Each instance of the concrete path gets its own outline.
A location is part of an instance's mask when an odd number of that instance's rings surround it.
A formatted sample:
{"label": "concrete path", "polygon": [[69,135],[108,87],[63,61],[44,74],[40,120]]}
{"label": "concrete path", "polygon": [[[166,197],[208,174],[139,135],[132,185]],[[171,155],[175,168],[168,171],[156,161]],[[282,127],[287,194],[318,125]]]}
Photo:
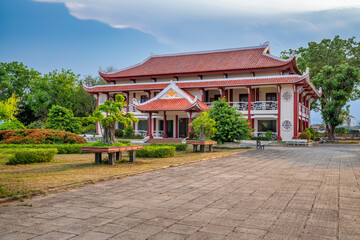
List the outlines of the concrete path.
{"label": "concrete path", "polygon": [[232,156],[195,164],[104,183],[56,194],[40,197],[27,201],[32,207],[15,203],[8,206],[0,206],[0,239],[162,239],[166,240],[177,239],[320,239],[360,239],[360,146],[327,146],[308,148],[303,147],[293,148],[269,148],[263,151],[250,151]]}

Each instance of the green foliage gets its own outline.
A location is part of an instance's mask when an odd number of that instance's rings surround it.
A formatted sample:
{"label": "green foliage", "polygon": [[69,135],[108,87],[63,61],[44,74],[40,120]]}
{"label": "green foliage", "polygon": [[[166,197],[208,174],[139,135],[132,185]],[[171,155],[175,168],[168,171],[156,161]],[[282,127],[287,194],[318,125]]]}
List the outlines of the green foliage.
{"label": "green foliage", "polygon": [[185,143],[150,143],[150,146],[172,146],[176,148],[176,151],[186,151],[187,147],[187,144]]}
{"label": "green foliage", "polygon": [[242,114],[231,107],[229,102],[227,102],[224,98],[214,102],[214,106],[210,108],[209,115],[210,118],[214,119],[216,123],[215,127],[218,131],[214,134],[213,139],[215,140],[220,144],[227,142],[232,142],[235,140],[240,140],[248,138],[249,136],[250,129],[248,121],[244,119]]}
{"label": "green foliage", "polygon": [[271,131],[267,131],[265,134],[266,139],[271,140],[273,136],[273,132]]}
{"label": "green foliage", "polygon": [[25,152],[29,149],[42,149],[55,148],[58,150],[58,154],[78,154],[82,153],[82,147],[87,145],[83,144],[0,144],[0,149],[24,149]]}
{"label": "green foliage", "polygon": [[126,146],[130,145],[130,141],[119,141],[116,143],[109,144],[101,142],[102,141],[96,141],[98,142],[88,144],[88,146],[95,147],[109,147],[122,146]]}
{"label": "green foliage", "polygon": [[16,118],[25,124],[29,124],[30,122],[35,121],[33,112],[29,106],[28,96],[31,85],[36,79],[40,77],[40,73],[32,69],[28,69],[23,63],[19,63],[15,61],[10,63],[0,62],[0,101],[5,100],[9,98],[14,94],[19,97],[19,110]]}
{"label": "green foliage", "polygon": [[8,164],[12,165],[19,164],[25,164],[36,163],[49,162],[53,160],[57,152],[57,148],[51,148],[49,149],[26,149],[26,151],[21,150],[15,151],[15,152],[14,156],[10,158]]}
{"label": "green foliage", "polygon": [[124,131],[125,137],[132,137],[133,135],[133,126],[131,125],[129,125],[125,127]]}
{"label": "green foliage", "polygon": [[5,123],[6,124],[0,125],[0,130],[7,130],[22,129],[26,129],[26,128],[21,122],[17,120],[13,120],[13,121]]}
{"label": "green foliage", "polygon": [[143,149],[137,150],[136,153],[136,157],[145,158],[162,158],[171,157],[175,156],[176,151],[176,147],[172,146],[144,146]]}
{"label": "green foliage", "polygon": [[[327,126],[329,137],[334,139],[334,131],[335,127],[341,124],[343,120],[342,116],[348,111],[347,103],[351,100],[355,100],[359,98],[359,82],[360,52],[360,42],[356,42],[354,37],[347,39],[342,39],[338,36],[335,36],[334,39],[323,39],[320,43],[313,42],[309,42],[306,48],[300,48],[296,51],[298,67],[302,72],[309,66],[312,81],[316,88],[322,88],[322,95],[318,101],[312,102],[312,110],[320,110],[324,121]],[[292,50],[282,52],[284,56],[288,56]]]}
{"label": "green foliage", "polygon": [[188,136],[187,140],[194,140],[198,139],[198,135],[197,134],[194,130],[195,129],[191,129],[191,131],[189,133],[189,138]]}
{"label": "green foliage", "polygon": [[115,132],[115,136],[118,138],[123,137],[124,133],[125,132],[121,129],[116,129]]}
{"label": "green foliage", "polygon": [[348,133],[347,129],[344,127],[336,127],[335,129],[335,133],[339,133],[343,134]]}
{"label": "green foliage", "polygon": [[194,119],[190,125],[196,132],[199,136],[199,140],[203,141],[210,138],[217,132],[217,129],[215,127],[216,123],[215,120],[210,118],[208,112],[203,111],[196,119]]}
{"label": "green foliage", "polygon": [[15,119],[15,114],[17,113],[18,109],[18,105],[19,99],[17,98],[15,94],[14,94],[9,98],[5,100],[1,101],[0,102],[0,120],[9,121],[10,121]]}
{"label": "green foliage", "polygon": [[75,117],[74,116],[72,111],[63,107],[57,105],[53,105],[49,112],[48,118],[46,122],[46,128],[61,131],[71,132],[79,134],[83,131],[83,128],[80,119]]}
{"label": "green foliage", "polygon": [[[115,101],[107,101],[103,104],[98,106],[94,113],[91,116],[83,118],[83,121],[88,124],[89,123],[99,123],[103,131],[102,142],[110,144],[117,142],[115,136],[115,127],[117,123],[121,123],[125,126],[127,126],[133,122],[137,122],[139,119],[135,118],[133,113],[123,112],[122,110],[126,105],[125,97],[119,94],[115,96]],[[125,134],[127,134],[126,129],[125,130]]]}
{"label": "green foliage", "polygon": [[351,100],[355,100],[359,98],[358,89],[360,82],[360,78],[359,69],[353,67],[348,65],[340,65],[335,67],[329,66],[325,66],[313,79],[313,83],[318,86],[321,86],[323,90],[322,96],[319,99],[321,107],[321,112],[324,122],[328,125],[329,131],[329,137],[334,137],[334,131],[337,126],[342,124],[344,120],[344,116],[349,110],[349,106],[346,104]]}
{"label": "green foliage", "polygon": [[46,123],[40,120],[37,120],[31,123],[26,127],[29,129],[44,129],[46,125]]}

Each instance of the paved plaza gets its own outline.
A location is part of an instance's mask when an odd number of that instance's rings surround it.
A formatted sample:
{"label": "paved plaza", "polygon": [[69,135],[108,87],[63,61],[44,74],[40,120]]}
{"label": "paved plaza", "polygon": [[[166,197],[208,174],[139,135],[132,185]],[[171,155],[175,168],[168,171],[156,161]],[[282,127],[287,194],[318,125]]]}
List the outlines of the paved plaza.
{"label": "paved plaza", "polygon": [[270,147],[265,150],[253,150],[226,157],[189,165],[98,184],[69,191],[36,198],[26,201],[31,206],[18,202],[6,206],[0,206],[0,239],[162,239],[166,240],[179,239],[299,239],[360,239],[360,145],[336,145],[307,148],[303,147]]}

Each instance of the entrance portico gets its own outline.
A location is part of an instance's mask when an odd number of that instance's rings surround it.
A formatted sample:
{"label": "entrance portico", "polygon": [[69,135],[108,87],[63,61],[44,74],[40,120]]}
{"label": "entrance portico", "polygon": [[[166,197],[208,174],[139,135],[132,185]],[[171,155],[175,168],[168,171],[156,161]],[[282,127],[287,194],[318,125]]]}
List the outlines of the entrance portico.
{"label": "entrance portico", "polygon": [[[162,135],[163,138],[168,138],[170,128],[172,131],[172,127],[169,128],[168,123],[171,123],[173,127],[173,120],[167,120],[168,112],[179,112],[186,113],[188,117],[187,126],[188,130],[188,134],[191,130],[190,124],[197,113],[209,110],[209,107],[204,103],[189,93],[181,89],[172,81],[168,86],[153,98],[140,104],[136,99],[133,99],[133,104],[137,110],[143,113],[147,113],[148,117],[147,120],[148,124],[147,135],[149,138],[153,138],[152,129],[152,118],[156,113],[156,116],[162,116],[162,124],[158,124],[162,127],[163,134]],[[180,133],[179,125],[179,119],[178,115],[175,115],[175,130],[176,132],[175,137],[178,138]],[[182,120],[181,125],[182,129],[184,126],[185,120]],[[171,130],[171,137],[174,137]],[[155,123],[154,127],[156,127],[156,121],[153,122]],[[183,136],[184,131],[181,131]]]}

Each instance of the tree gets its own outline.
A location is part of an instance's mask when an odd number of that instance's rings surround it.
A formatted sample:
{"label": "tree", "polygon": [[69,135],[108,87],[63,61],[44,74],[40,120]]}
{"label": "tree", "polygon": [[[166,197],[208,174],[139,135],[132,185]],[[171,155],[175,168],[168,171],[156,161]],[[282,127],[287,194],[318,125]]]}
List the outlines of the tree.
{"label": "tree", "polygon": [[18,105],[19,99],[14,95],[16,94],[12,94],[12,96],[6,100],[0,101],[0,120],[4,120],[6,122],[11,121],[16,119],[15,116],[18,110]]}
{"label": "tree", "polygon": [[[321,111],[326,128],[330,138],[334,138],[334,126],[338,126],[344,120],[342,116],[349,112],[347,103],[351,100],[355,100],[359,99],[358,79],[357,70],[360,66],[360,42],[356,42],[354,37],[347,39],[342,39],[338,36],[335,36],[334,39],[323,39],[320,43],[313,42],[309,42],[307,47],[302,47],[295,51],[297,56],[298,68],[302,71],[309,67],[312,81],[317,89],[322,88],[322,95],[319,100],[312,102],[311,109],[317,111]],[[288,57],[292,50],[282,52],[284,58]]]}
{"label": "tree", "polygon": [[120,123],[126,126],[133,122],[138,122],[138,119],[134,117],[134,114],[121,111],[126,106],[126,102],[124,96],[120,95],[116,95],[114,101],[105,101],[105,103],[97,107],[93,114],[88,117],[83,118],[84,123],[99,123],[103,131],[102,138],[102,142],[106,144],[110,144],[117,143],[117,141],[115,137],[115,133],[116,123]]}
{"label": "tree", "polygon": [[83,129],[82,124],[80,119],[74,116],[72,111],[66,108],[57,105],[53,105],[49,112],[49,114],[48,118],[46,122],[46,128],[60,131],[64,131],[68,132],[77,133],[77,134],[81,133]]}
{"label": "tree", "polygon": [[57,105],[71,109],[76,117],[83,117],[87,116],[93,112],[95,101],[94,97],[88,94],[81,86],[81,82],[78,75],[69,70],[62,69],[61,73],[55,70],[34,81],[30,89],[29,100],[31,108],[36,114],[36,116],[43,120],[47,117],[49,111],[53,105]]}
{"label": "tree", "polygon": [[14,94],[18,95],[19,103],[19,109],[16,118],[22,122],[26,124],[36,120],[34,113],[30,108],[28,100],[28,96],[31,85],[33,81],[40,77],[40,73],[32,69],[28,69],[28,67],[23,64],[15,61],[10,63],[0,62],[0,100],[4,100],[10,98]]}
{"label": "tree", "polygon": [[208,139],[217,131],[215,127],[216,123],[215,120],[211,119],[209,116],[208,112],[203,112],[195,119],[194,119],[190,125],[197,133],[199,136],[199,140],[202,141]]}
{"label": "tree", "polygon": [[249,122],[242,117],[244,116],[229,105],[231,104],[224,99],[226,98],[223,98],[214,102],[214,106],[210,108],[209,115],[210,118],[214,119],[216,123],[214,127],[218,130],[214,135],[213,139],[217,141],[221,144],[225,142],[232,142],[235,140],[239,140],[246,139],[249,135],[251,129],[249,126]]}
{"label": "tree", "polygon": [[322,95],[319,100],[320,101],[321,111],[322,116],[328,130],[329,138],[334,138],[335,128],[343,123],[345,114],[348,110],[348,106],[347,103],[351,100],[355,100],[359,98],[358,89],[360,81],[359,69],[352,67],[348,65],[341,65],[337,67],[325,66],[313,79],[314,85],[321,86],[323,90]]}

